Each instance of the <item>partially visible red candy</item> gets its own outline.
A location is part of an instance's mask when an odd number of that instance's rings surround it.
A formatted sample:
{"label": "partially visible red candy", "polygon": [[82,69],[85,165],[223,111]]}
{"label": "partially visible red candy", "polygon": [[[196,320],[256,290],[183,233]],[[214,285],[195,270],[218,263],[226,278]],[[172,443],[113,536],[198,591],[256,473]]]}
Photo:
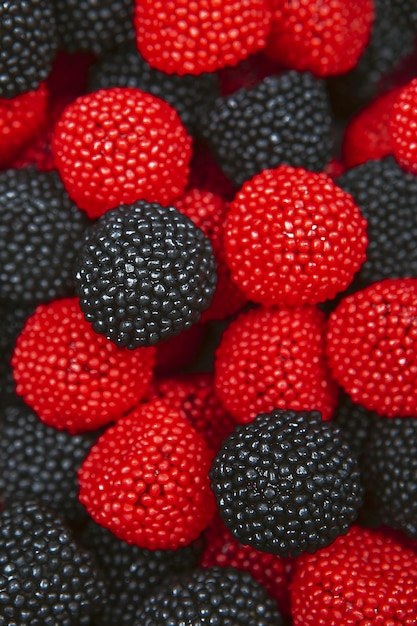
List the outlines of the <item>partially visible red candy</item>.
{"label": "partially visible red candy", "polygon": [[391,140],[389,130],[389,122],[392,107],[399,93],[399,89],[395,88],[387,92],[377,98],[363,109],[350,120],[345,129],[342,146],[343,162],[348,169],[366,162],[372,159],[380,159],[392,153]]}
{"label": "partially visible red candy", "polygon": [[266,588],[270,596],[277,601],[279,610],[287,616],[290,612],[290,584],[295,566],[295,560],[290,558],[284,559],[278,556],[259,551],[249,546],[245,546],[232,536],[220,518],[216,517],[215,522],[205,533],[205,548],[199,565],[204,568],[215,567],[231,567],[248,572],[261,584]]}
{"label": "partially visible red candy", "polygon": [[207,146],[204,143],[198,142],[193,145],[193,154],[190,166],[189,188],[200,188],[212,192],[213,194],[221,196],[224,200],[229,201],[233,199],[236,193],[237,189],[234,185],[225,175],[218,164],[217,164]]}
{"label": "partially visible red candy", "polygon": [[70,197],[92,218],[97,217],[109,210],[123,204],[130,204],[139,199],[166,204],[182,194],[187,184],[192,142],[177,113],[169,104],[152,95],[133,88],[111,88],[81,96],[66,108],[55,129],[52,145],[56,165]]}
{"label": "partially visible red candy", "polygon": [[48,93],[45,83],[41,83],[37,90],[24,93],[11,99],[0,99],[0,166],[8,166],[29,141],[35,138],[37,134],[42,132],[42,130],[46,124],[46,120]]}
{"label": "partially visible red candy", "polygon": [[330,546],[322,549],[314,554],[301,556],[296,563],[296,571],[291,587],[292,613],[294,626],[401,626],[414,626],[417,613],[417,564],[415,552],[381,531],[352,527],[346,535],[338,537]]}
{"label": "partially visible red candy", "polygon": [[309,71],[318,76],[322,77],[340,74],[348,71],[356,65],[368,42],[374,17],[374,0],[270,0],[273,18],[272,25],[265,54],[270,58],[291,69],[302,71]]}
{"label": "partially visible red candy", "polygon": [[79,471],[80,499],[95,522],[108,529],[120,539],[149,550],[166,549],[174,550],[195,540],[210,523],[215,511],[215,503],[208,476],[212,455],[202,438],[176,408],[170,409],[165,402],[154,402],[140,406],[104,433],[90,452]]}
{"label": "partially visible red candy", "polygon": [[338,397],[338,389],[330,374],[324,352],[324,340],[326,321],[325,314],[314,306],[286,307],[266,309],[256,308],[240,314],[237,319],[231,322],[223,335],[216,353],[215,374],[215,389],[222,403],[238,423],[248,423],[261,413],[268,413],[275,409],[312,410],[320,411],[324,420],[331,419]]}
{"label": "partially visible red candy", "polygon": [[266,58],[261,52],[246,58],[237,65],[232,67],[225,67],[218,72],[220,87],[220,92],[222,96],[228,95],[242,88],[251,88],[268,76],[278,74],[282,68],[276,63]]}
{"label": "partially visible red candy", "polygon": [[166,341],[159,342],[156,346],[156,360],[155,373],[158,375],[166,375],[176,373],[186,366],[191,364],[201,349],[204,338],[205,330],[204,325],[197,323]]}
{"label": "partially visible red candy", "polygon": [[370,411],[375,411],[382,416],[391,417],[412,417],[417,415],[417,278],[384,280],[344,298],[330,316],[327,333],[327,353],[331,370],[334,377],[356,403],[360,404]]}
{"label": "partially visible red candy", "polygon": [[116,419],[139,402],[147,391],[152,378],[155,355],[155,348],[141,348],[134,351],[119,347],[101,335],[96,334],[85,320],[77,298],[56,300],[46,305],[40,305],[26,323],[17,340],[12,360],[13,372],[17,387],[16,391],[37,414],[43,422],[58,429],[66,429],[73,434],[95,429]]}
{"label": "partially visible red candy", "polygon": [[393,154],[401,167],[417,175],[417,77],[400,90],[399,94],[392,107],[389,127]]}
{"label": "partially visible red candy", "polygon": [[271,15],[268,0],[180,0],[135,0],[135,17],[136,41],[138,49],[151,66],[170,74],[175,73],[180,75],[189,74],[199,75],[204,72],[211,72],[228,65],[233,65],[264,47],[270,27]]}

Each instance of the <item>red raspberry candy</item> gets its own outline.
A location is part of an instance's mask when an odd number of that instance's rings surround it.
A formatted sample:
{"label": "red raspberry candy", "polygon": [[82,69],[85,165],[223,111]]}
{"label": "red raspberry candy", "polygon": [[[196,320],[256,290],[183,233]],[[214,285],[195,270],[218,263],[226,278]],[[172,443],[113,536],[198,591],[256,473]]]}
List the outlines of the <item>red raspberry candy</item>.
{"label": "red raspberry candy", "polygon": [[52,145],[56,165],[69,195],[91,217],[98,217],[109,209],[141,199],[162,204],[168,204],[182,193],[186,187],[191,156],[191,140],[174,109],[167,103],[152,95],[133,88],[113,88],[82,96],[66,108],[56,127]]}
{"label": "red raspberry candy", "polygon": [[215,195],[208,191],[192,188],[175,201],[175,207],[182,213],[191,219],[204,233],[211,242],[217,265],[217,284],[215,293],[209,308],[201,316],[201,322],[224,319],[234,314],[241,309],[247,300],[238,288],[230,279],[230,272],[225,259],[223,240],[225,218],[230,205],[220,197]]}
{"label": "red raspberry candy", "polygon": [[266,50],[267,56],[291,69],[302,71],[307,70],[320,77],[340,74],[348,71],[356,65],[368,42],[374,17],[374,0],[290,0],[271,0],[272,16],[272,25]]}
{"label": "red raspberry candy", "polygon": [[231,416],[227,413],[214,392],[214,383],[212,374],[206,373],[197,373],[164,379],[155,382],[148,397],[150,401],[157,399],[167,402],[170,407],[179,410],[181,413],[205,440],[210,448],[216,453],[222,442],[234,429],[235,425]]}
{"label": "red raspberry candy", "polygon": [[225,226],[225,249],[232,279],[248,298],[265,306],[315,304],[332,298],[347,287],[366,258],[365,250],[367,246],[366,223],[352,197],[340,188],[325,174],[317,174],[304,169],[282,165],[275,169],[265,170],[245,183],[232,202]]}
{"label": "red raspberry candy", "polygon": [[270,13],[268,0],[191,0],[136,0],[134,22],[136,30],[136,41],[138,49],[151,66],[169,74],[174,73],[181,75],[188,74],[198,75],[204,72],[212,72],[227,65],[234,65],[251,54],[264,48],[270,27]]}
{"label": "red raspberry candy", "polygon": [[154,402],[139,407],[104,433],[90,452],[79,471],[80,499],[93,519],[125,541],[146,549],[175,549],[188,544],[199,536],[212,520],[215,510],[215,503],[208,476],[212,455],[201,437],[176,409],[170,409],[165,402]]}
{"label": "red raspberry candy", "polygon": [[390,122],[389,127],[393,154],[401,167],[417,175],[417,77],[401,90],[391,110]]}
{"label": "red raspberry candy", "polygon": [[204,568],[217,567],[231,567],[248,572],[261,584],[266,588],[270,596],[276,600],[280,611],[288,615],[290,611],[290,584],[294,569],[295,559],[284,559],[274,555],[259,551],[249,546],[245,546],[232,536],[219,517],[215,522],[208,530],[205,535],[205,542],[206,546],[201,559],[200,566]]}
{"label": "red raspberry candy", "polygon": [[17,394],[22,396],[27,404],[33,408],[43,422],[58,429],[66,429],[72,434],[95,429],[119,417],[142,399],[150,384],[155,358],[155,348],[143,348],[133,351],[118,347],[112,342],[94,332],[79,308],[78,299],[60,299],[47,305],[40,305],[26,323],[17,341],[12,360]]}
{"label": "red raspberry candy", "polygon": [[367,409],[388,417],[404,417],[417,415],[417,279],[408,278],[387,280],[375,283],[366,289],[344,298],[329,318],[327,336],[327,352],[333,376],[344,388],[354,402],[362,405]]}
{"label": "red raspberry candy", "polygon": [[324,338],[326,323],[325,314],[315,307],[305,306],[296,308],[287,307],[267,309],[257,308],[241,314],[225,331],[216,354],[215,375],[215,387],[219,398],[238,423],[248,423],[261,413],[268,413],[274,409],[319,410],[324,420],[330,419],[337,403],[337,388],[330,375],[324,352]]}
{"label": "red raspberry candy", "polygon": [[292,612],[294,626],[396,626],[414,626],[417,613],[417,572],[415,552],[381,531],[352,527],[347,535],[338,537],[331,545],[311,555],[303,555],[297,560],[295,576],[292,583]]}
{"label": "red raspberry candy", "polygon": [[348,168],[352,168],[372,159],[380,159],[392,153],[391,140],[388,126],[392,107],[397,98],[399,93],[399,89],[395,88],[377,98],[352,118],[346,127],[344,135],[342,148],[344,165]]}
{"label": "red raspberry candy", "polygon": [[0,166],[9,165],[26,144],[35,137],[37,133],[41,131],[46,122],[46,114],[48,93],[44,83],[41,83],[38,89],[33,91],[28,92],[11,99],[0,99]]}

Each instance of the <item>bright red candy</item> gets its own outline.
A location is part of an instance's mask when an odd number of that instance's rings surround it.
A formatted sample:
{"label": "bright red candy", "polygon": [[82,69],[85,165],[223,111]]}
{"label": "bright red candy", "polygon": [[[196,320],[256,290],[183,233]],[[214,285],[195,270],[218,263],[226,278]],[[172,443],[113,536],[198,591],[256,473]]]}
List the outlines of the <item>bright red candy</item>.
{"label": "bright red candy", "polygon": [[317,174],[304,169],[282,165],[275,169],[265,170],[245,183],[232,202],[226,221],[224,238],[226,259],[231,271],[232,279],[248,298],[265,306],[315,304],[334,297],[348,286],[365,259],[367,246],[366,223],[352,197],[340,188],[325,174]]}
{"label": "bright red candy", "polygon": [[389,130],[389,122],[392,107],[397,98],[400,90],[396,88],[385,93],[377,98],[363,109],[351,119],[345,129],[342,148],[343,158],[343,162],[348,169],[366,162],[372,159],[380,159],[392,153],[391,140]]}
{"label": "bright red candy", "polygon": [[389,126],[393,153],[401,167],[417,175],[417,77],[401,90],[391,110],[390,122]]}
{"label": "bright red candy", "polygon": [[417,416],[417,279],[407,278],[387,280],[375,283],[366,289],[344,298],[329,318],[327,336],[327,353],[332,374],[356,403],[363,405],[367,409],[388,417]]}
{"label": "bright red candy", "polygon": [[219,517],[205,534],[205,548],[199,565],[204,568],[213,567],[231,567],[248,572],[261,584],[266,588],[270,596],[276,600],[280,611],[286,614],[290,614],[290,584],[295,565],[295,559],[284,559],[274,555],[259,551],[249,546],[245,546],[232,536]]}
{"label": "bright red candy", "polygon": [[90,452],[79,471],[80,499],[93,519],[122,539],[146,549],[175,549],[193,542],[210,523],[215,511],[215,503],[208,476],[212,455],[202,438],[175,407],[170,409],[165,402],[153,402],[140,406],[104,433]]}
{"label": "bright red candy", "polygon": [[135,0],[135,17],[136,41],[138,49],[151,66],[167,73],[199,75],[204,72],[212,72],[227,65],[234,65],[251,54],[263,48],[270,28],[270,13],[268,0],[191,0]]}
{"label": "bright red candy", "polygon": [[178,409],[181,413],[205,440],[210,448],[215,452],[219,449],[222,441],[234,430],[235,424],[231,417],[224,408],[215,393],[213,375],[208,373],[195,373],[155,381],[148,396],[149,402],[157,399],[165,401],[172,408]]}
{"label": "bright red candy", "polygon": [[40,132],[46,123],[46,117],[48,93],[44,83],[40,83],[39,89],[22,94],[11,99],[0,99],[0,166],[9,165],[19,152],[31,140]]}
{"label": "bright red candy", "polygon": [[175,201],[175,207],[182,213],[188,217],[200,228],[211,242],[217,265],[217,282],[215,294],[209,308],[202,314],[201,321],[206,322],[212,320],[221,320],[234,314],[241,309],[247,300],[243,294],[230,279],[230,271],[225,259],[223,240],[225,219],[230,205],[220,197],[208,191],[195,188],[189,190],[182,196]]}
{"label": "bright red candy", "polygon": [[374,0],[271,0],[272,16],[272,26],[266,50],[267,56],[289,68],[301,71],[310,71],[317,76],[323,77],[345,73],[356,65],[368,42],[374,17]]}
{"label": "bright red candy", "polygon": [[417,613],[417,564],[415,552],[381,531],[352,527],[347,535],[338,537],[331,545],[311,555],[303,555],[297,560],[296,571],[292,584],[292,612],[294,626],[410,626],[414,625]]}
{"label": "bright red candy", "polygon": [[219,398],[238,423],[248,423],[261,413],[268,413],[274,409],[317,410],[321,412],[323,419],[330,419],[337,403],[338,388],[331,378],[324,352],[324,340],[326,321],[324,313],[314,306],[288,307],[266,309],[256,308],[240,314],[236,320],[232,321],[224,333],[216,353],[215,374],[215,387]]}
{"label": "bright red candy", "polygon": [[16,343],[12,362],[17,394],[22,396],[27,404],[33,408],[43,422],[58,429],[66,429],[72,434],[95,429],[116,419],[139,402],[147,391],[152,377],[155,358],[155,348],[143,348],[133,351],[118,347],[112,342],[94,332],[79,308],[78,298],[57,300],[46,305],[40,305],[26,323]]}
{"label": "bright red candy", "polygon": [[81,96],[66,108],[55,129],[52,145],[56,165],[70,197],[91,217],[98,217],[109,209],[141,199],[167,204],[184,191],[187,183],[192,142],[177,113],[169,104],[152,95],[133,88],[112,88]]}

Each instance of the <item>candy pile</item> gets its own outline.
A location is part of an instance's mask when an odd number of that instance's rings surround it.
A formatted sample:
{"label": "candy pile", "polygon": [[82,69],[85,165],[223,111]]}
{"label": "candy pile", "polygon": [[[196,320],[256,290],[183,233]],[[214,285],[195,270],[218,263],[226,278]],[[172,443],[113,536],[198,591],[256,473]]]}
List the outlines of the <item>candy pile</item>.
{"label": "candy pile", "polygon": [[410,626],[417,621],[417,14],[414,0],[0,0],[0,626],[302,626]]}

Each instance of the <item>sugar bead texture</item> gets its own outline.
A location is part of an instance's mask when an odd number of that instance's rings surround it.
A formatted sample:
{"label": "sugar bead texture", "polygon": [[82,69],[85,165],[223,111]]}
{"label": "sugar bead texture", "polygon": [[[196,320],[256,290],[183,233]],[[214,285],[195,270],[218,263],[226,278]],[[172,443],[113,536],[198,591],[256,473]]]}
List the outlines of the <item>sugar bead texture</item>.
{"label": "sugar bead texture", "polygon": [[201,624],[208,623],[220,626],[283,626],[283,620],[276,607],[275,601],[269,597],[265,589],[246,572],[241,572],[233,568],[211,568],[204,570],[197,569],[191,574],[185,575],[165,585],[158,591],[148,597],[136,618],[133,626],[181,626],[185,624]]}
{"label": "sugar bead texture", "polygon": [[297,0],[290,2],[283,0],[271,0],[272,24],[265,53],[270,58],[291,69],[302,71],[307,70],[318,76],[324,77],[345,73],[356,65],[368,42],[374,17],[374,0],[335,0],[319,3],[308,0]]}
{"label": "sugar bead texture", "polygon": [[377,425],[381,418],[374,412],[369,411],[364,407],[359,404],[354,403],[347,394],[343,393],[341,396],[333,416],[332,421],[336,427],[340,429],[342,437],[345,439],[350,449],[360,462],[365,452],[367,442],[373,430]]}
{"label": "sugar bead texture", "polygon": [[369,494],[372,505],[381,524],[400,530],[412,539],[417,539],[417,501],[415,495],[417,488],[417,421],[416,417],[388,419],[380,417],[370,432],[364,452],[362,464],[363,483]]}
{"label": "sugar bead texture", "polygon": [[102,89],[116,87],[133,87],[149,93],[169,103],[177,112],[182,122],[190,134],[194,135],[198,127],[197,123],[202,107],[210,104],[218,94],[218,79],[216,74],[205,73],[198,76],[187,76],[170,75],[151,67],[138,51],[133,43],[117,49],[108,53],[97,62],[90,70],[89,89],[95,91]]}
{"label": "sugar bead texture", "polygon": [[330,316],[328,323],[326,342],[326,350],[332,375],[351,397],[353,401],[362,405],[369,410],[388,417],[414,417],[417,413],[417,393],[416,389],[417,363],[417,279],[406,278],[381,281],[344,298]]}
{"label": "sugar bead texture", "polygon": [[33,500],[17,501],[3,507],[0,513],[0,579],[2,583],[2,591],[0,603],[0,623],[4,626],[22,624],[65,626],[90,626],[93,618],[97,615],[105,594],[105,588],[93,556],[76,542],[72,534],[61,518],[44,506]]}
{"label": "sugar bead texture", "polygon": [[262,171],[286,163],[296,167],[304,167],[313,171],[322,171],[331,157],[331,124],[330,107],[324,82],[307,73],[299,73],[294,71],[283,73],[277,76],[269,76],[249,89],[243,88],[226,97],[220,97],[215,100],[213,106],[209,104],[201,114],[200,130],[217,161],[228,178],[238,186]]}
{"label": "sugar bead texture", "polygon": [[390,135],[393,154],[401,167],[417,176],[417,151],[416,136],[417,114],[417,79],[414,79],[401,90],[391,110],[389,125]]}
{"label": "sugar bead texture", "polygon": [[304,169],[282,165],[275,169],[264,171],[245,183],[232,202],[226,219],[224,240],[226,259],[231,271],[231,278],[248,298],[265,306],[315,304],[333,297],[347,287],[365,260],[367,243],[366,222],[352,197],[335,184],[327,175],[314,173]]}
{"label": "sugar bead texture", "polygon": [[57,169],[70,196],[92,218],[98,217],[111,208],[141,199],[165,204],[181,194],[186,187],[192,150],[191,139],[182,124],[176,111],[167,103],[152,95],[133,88],[121,88],[115,87],[80,96],[66,108],[56,126],[52,142],[52,149]]}
{"label": "sugar bead texture", "polygon": [[38,304],[73,294],[75,290],[74,264],[89,222],[69,198],[56,172],[40,173],[34,168],[17,170],[8,170],[0,173],[0,300],[15,304]]}
{"label": "sugar bead texture", "polygon": [[214,497],[210,489],[208,474],[212,455],[204,441],[177,409],[169,409],[164,402],[155,401],[149,404],[143,404],[120,420],[102,435],[87,457],[78,473],[80,488],[80,499],[95,522],[108,529],[121,539],[145,549],[175,549],[186,546],[196,539],[212,520],[215,509]]}
{"label": "sugar bead texture", "polygon": [[266,43],[266,37],[270,29],[270,10],[267,0],[225,0],[221,2],[214,0],[196,0],[191,3],[187,0],[174,0],[168,5],[162,0],[136,0],[135,5],[135,14],[136,44],[138,49],[151,66],[167,73],[199,75],[204,72],[212,72],[227,65],[235,65],[241,60],[263,48]]}
{"label": "sugar bead texture", "polygon": [[199,538],[188,546],[174,550],[146,550],[127,543],[119,539],[106,529],[96,524],[90,519],[80,537],[80,542],[87,547],[94,555],[107,583],[108,592],[102,606],[99,622],[100,626],[131,626],[135,623],[135,616],[141,609],[146,598],[162,585],[179,574],[193,570],[198,564],[198,560],[203,547],[203,540]]}
{"label": "sugar bead texture", "polygon": [[72,53],[79,51],[89,51],[99,57],[108,51],[127,42],[134,38],[133,19],[133,0],[113,0],[109,2],[105,0],[54,0],[57,28],[60,44],[60,48]]}
{"label": "sugar bead texture", "polygon": [[335,626],[335,624],[376,624],[398,626],[413,626],[417,612],[417,599],[416,586],[417,580],[415,551],[406,547],[388,534],[379,531],[352,527],[346,536],[340,537],[330,546],[319,551],[313,555],[304,555],[298,559],[296,573],[292,583],[292,607],[294,619],[294,626]]}
{"label": "sugar bead texture", "polygon": [[320,413],[275,410],[268,414],[260,414],[252,423],[239,426],[223,443],[213,462],[209,473],[220,514],[231,534],[242,543],[258,550],[285,557],[292,556],[296,557],[305,552],[314,552],[330,544],[340,535],[344,534],[355,520],[362,501],[362,490],[357,462],[351,454],[338,429],[329,422],[321,422]]}
{"label": "sugar bead texture", "polygon": [[417,252],[415,243],[417,236],[417,217],[415,209],[417,201],[417,177],[402,170],[393,157],[387,157],[380,160],[370,160],[363,164],[344,173],[336,182],[340,187],[353,196],[368,224],[367,229],[369,244],[367,248],[367,258],[354,278],[351,289],[364,288],[374,282],[390,278],[403,278],[417,275]]}
{"label": "sugar bead texture", "polygon": [[87,513],[78,500],[78,487],[76,472],[98,437],[98,432],[73,436],[67,433],[44,425],[30,408],[22,402],[18,405],[9,405],[0,410],[0,499],[3,504],[13,503],[17,497],[22,500],[35,497],[64,518],[70,523],[81,524],[87,520]]}
{"label": "sugar bead texture", "polygon": [[85,320],[77,298],[57,300],[47,305],[40,305],[26,323],[16,342],[12,362],[17,394],[22,396],[27,404],[35,410],[41,420],[49,426],[75,433],[96,429],[115,420],[138,403],[147,391],[152,378],[155,356],[155,348],[143,348],[134,352],[124,348],[119,348],[102,336],[95,333]]}
{"label": "sugar bead texture", "polygon": [[52,0],[9,0],[0,4],[1,41],[0,52],[0,98],[12,98],[29,91],[36,90],[41,82],[46,79],[51,69],[53,60],[57,50],[58,44],[55,19]]}
{"label": "sugar bead texture", "polygon": [[199,320],[201,314],[209,305],[216,286],[215,261],[210,243],[201,230],[173,207],[163,207],[155,203],[140,201],[130,206],[123,205],[101,217],[91,230],[84,243],[78,260],[76,279],[81,308],[96,332],[104,335],[119,346],[132,349],[155,344],[178,334]]}
{"label": "sugar bead texture", "polygon": [[216,352],[215,369],[215,388],[219,399],[238,423],[250,423],[260,412],[269,412],[276,408],[299,410],[319,410],[325,420],[330,419],[337,404],[338,388],[332,379],[325,356],[325,341],[326,319],[324,313],[315,307],[306,307],[255,308],[242,313],[230,323],[224,332]]}

